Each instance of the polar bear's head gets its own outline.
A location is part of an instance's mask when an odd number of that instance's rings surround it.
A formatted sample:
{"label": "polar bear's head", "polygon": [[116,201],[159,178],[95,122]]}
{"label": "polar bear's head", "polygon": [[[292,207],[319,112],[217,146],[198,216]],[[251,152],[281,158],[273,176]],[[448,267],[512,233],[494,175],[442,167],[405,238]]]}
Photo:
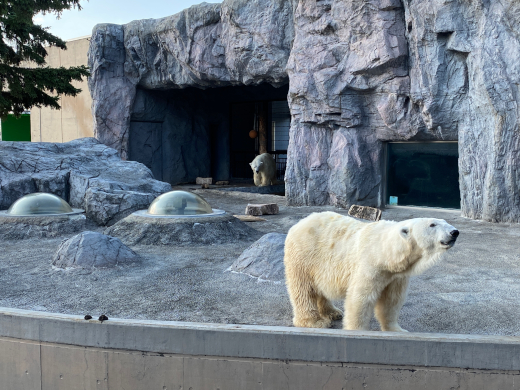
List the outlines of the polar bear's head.
{"label": "polar bear's head", "polygon": [[255,158],[249,165],[250,165],[253,171],[254,172],[259,173],[260,169],[263,164],[263,161],[258,160],[260,159]]}
{"label": "polar bear's head", "polygon": [[397,223],[395,227],[398,229],[398,233],[406,244],[399,251],[402,256],[400,266],[416,274],[420,273],[428,268],[441,258],[444,253],[454,245],[460,232],[454,227],[442,219],[424,218],[416,218],[407,220]]}
{"label": "polar bear's head", "polygon": [[426,218],[416,218],[401,222],[402,226],[401,233],[405,239],[413,239],[420,248],[429,252],[445,251],[454,245],[459,234],[458,230],[444,220],[440,219]]}

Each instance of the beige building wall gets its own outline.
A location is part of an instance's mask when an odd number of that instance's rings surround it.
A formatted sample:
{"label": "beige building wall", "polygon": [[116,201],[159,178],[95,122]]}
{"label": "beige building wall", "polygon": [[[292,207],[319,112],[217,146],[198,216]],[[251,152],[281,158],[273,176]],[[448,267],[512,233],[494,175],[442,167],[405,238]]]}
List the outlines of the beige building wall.
{"label": "beige building wall", "polygon": [[[46,107],[41,108],[33,107],[31,110],[31,142],[66,142],[74,139],[93,136],[93,123],[91,111],[91,106],[92,100],[88,88],[87,80],[86,78],[79,82],[74,80],[73,85],[83,91],[75,97],[62,96],[59,101],[61,109],[57,110]],[[47,48],[48,55],[47,62],[50,67],[69,67],[74,66],[87,65],[87,53],[89,48],[90,36],[67,41],[67,51],[54,47]]]}

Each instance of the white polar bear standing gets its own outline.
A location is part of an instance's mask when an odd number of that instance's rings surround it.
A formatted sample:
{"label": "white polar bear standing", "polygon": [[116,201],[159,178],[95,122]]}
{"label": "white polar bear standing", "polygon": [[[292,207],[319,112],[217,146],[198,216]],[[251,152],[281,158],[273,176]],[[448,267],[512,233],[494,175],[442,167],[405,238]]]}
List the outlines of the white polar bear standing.
{"label": "white polar bear standing", "polygon": [[440,219],[418,218],[397,222],[384,220],[372,223],[363,222],[332,212],[312,213],[289,230],[285,243],[285,262],[286,282],[293,310],[293,326],[322,328],[329,327],[332,320],[342,319],[342,312],[331,303],[331,299],[345,299],[345,317],[342,328],[350,330],[368,330],[373,311],[383,331],[405,331],[398,324],[399,312],[405,301],[409,278],[424,271],[438,261],[455,242],[460,232],[445,221]]}
{"label": "white polar bear standing", "polygon": [[268,153],[264,153],[256,157],[250,164],[251,167],[254,173],[254,184],[257,186],[261,186],[276,185],[276,164],[274,158]]}

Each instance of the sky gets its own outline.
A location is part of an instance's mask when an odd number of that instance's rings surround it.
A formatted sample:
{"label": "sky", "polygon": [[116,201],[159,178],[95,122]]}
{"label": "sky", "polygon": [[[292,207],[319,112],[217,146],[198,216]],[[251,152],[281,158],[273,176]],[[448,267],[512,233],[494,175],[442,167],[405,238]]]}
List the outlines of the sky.
{"label": "sky", "polygon": [[[84,36],[90,35],[94,26],[99,23],[105,23],[124,24],[137,19],[159,18],[175,14],[192,5],[201,3],[205,0],[92,0],[88,1],[81,1],[82,11],[75,9],[68,11],[64,11],[59,20],[55,14],[37,15],[34,18],[34,22],[45,27],[50,27],[50,32],[62,39],[67,40]],[[221,1],[209,0],[205,2],[216,3]]]}

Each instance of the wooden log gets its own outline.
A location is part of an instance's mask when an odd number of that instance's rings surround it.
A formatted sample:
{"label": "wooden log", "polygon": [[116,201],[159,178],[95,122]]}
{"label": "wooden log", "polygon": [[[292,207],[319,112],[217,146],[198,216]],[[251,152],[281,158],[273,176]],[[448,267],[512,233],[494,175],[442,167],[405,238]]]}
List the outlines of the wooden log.
{"label": "wooden log", "polygon": [[200,185],[204,184],[208,184],[211,185],[212,183],[212,178],[210,177],[206,178],[198,177],[196,179],[196,184]]}
{"label": "wooden log", "polygon": [[279,210],[278,205],[274,203],[272,204],[248,204],[246,208],[245,213],[247,215],[255,215],[253,216],[262,215],[269,215],[278,214]]}
{"label": "wooden log", "polygon": [[362,219],[373,221],[379,221],[381,218],[381,210],[376,208],[366,206],[352,205],[349,210],[348,213],[350,216]]}
{"label": "wooden log", "polygon": [[259,222],[266,221],[266,219],[255,216],[249,215],[234,215],[234,217],[244,222]]}

